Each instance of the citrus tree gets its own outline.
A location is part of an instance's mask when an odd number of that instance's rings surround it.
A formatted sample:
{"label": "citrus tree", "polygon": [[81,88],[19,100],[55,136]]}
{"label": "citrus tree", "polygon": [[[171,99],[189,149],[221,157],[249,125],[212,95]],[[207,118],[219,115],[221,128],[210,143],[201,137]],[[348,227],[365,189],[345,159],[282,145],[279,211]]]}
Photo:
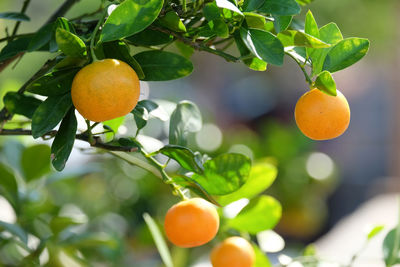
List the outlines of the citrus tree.
{"label": "citrus tree", "polygon": [[[325,140],[340,136],[348,127],[350,120],[350,110],[345,96],[337,90],[332,73],[345,69],[365,56],[369,48],[369,40],[355,37],[345,38],[335,23],[319,26],[310,10],[301,20],[301,8],[311,0],[130,0],[102,1],[97,11],[74,18],[65,18],[64,15],[78,0],[66,0],[41,28],[31,33],[17,34],[20,24],[30,20],[25,14],[31,0],[25,0],[21,11],[0,13],[0,19],[15,20],[15,26],[0,42],[6,43],[0,54],[0,72],[25,54],[46,51],[52,53],[47,62],[16,92],[7,92],[3,100],[4,106],[0,113],[0,135],[25,135],[52,141],[50,157],[53,169],[62,172],[77,139],[86,142],[92,147],[145,170],[167,185],[180,202],[170,208],[165,217],[164,228],[166,236],[174,245],[186,248],[201,246],[216,238],[224,241],[213,249],[211,256],[212,266],[270,266],[270,262],[252,237],[258,233],[275,227],[281,216],[281,206],[275,198],[262,194],[271,184],[277,175],[276,168],[268,161],[251,162],[245,155],[233,153],[222,154],[212,158],[187,147],[188,136],[202,128],[201,114],[195,103],[184,100],[177,103],[169,113],[160,102],[149,99],[139,100],[141,86],[139,81],[165,81],[177,79],[190,75],[194,67],[190,59],[194,52],[210,53],[231,63],[241,64],[255,71],[266,71],[269,67],[282,66],[285,56],[295,61],[306,78],[303,87],[311,89],[298,100],[295,111],[295,119],[300,130],[310,139]],[[43,222],[50,234],[43,234],[26,219],[24,205],[30,200],[20,192],[32,185],[40,186],[35,181],[43,176],[39,164],[25,159],[39,157],[46,148],[34,147],[31,151],[23,153],[21,161],[25,167],[21,174],[16,174],[4,164],[0,165],[0,192],[12,206],[17,216],[16,224],[0,223],[0,227],[11,233],[13,239],[27,251],[20,264],[31,266],[40,264],[40,256],[46,248],[49,253],[48,266],[64,266],[60,252],[67,246],[70,256],[84,265],[91,265],[90,257],[82,254],[91,241],[82,244],[72,237],[62,238],[63,230],[80,223],[59,215]],[[160,149],[152,151],[138,138],[149,119],[169,121],[169,141]],[[162,232],[148,213],[143,218],[148,225],[166,266],[173,266]],[[220,208],[242,199],[248,199],[249,203],[233,218],[225,217]],[[121,136],[115,135],[125,116],[133,116],[137,130]],[[26,245],[28,234],[39,237],[40,243],[33,249]],[[24,128],[15,128],[13,122],[15,115],[27,117]],[[78,130],[77,117],[86,119],[87,128],[82,131]],[[172,160],[179,164],[179,170],[172,172],[167,170]],[[100,125],[105,129],[100,132],[93,130]]]}

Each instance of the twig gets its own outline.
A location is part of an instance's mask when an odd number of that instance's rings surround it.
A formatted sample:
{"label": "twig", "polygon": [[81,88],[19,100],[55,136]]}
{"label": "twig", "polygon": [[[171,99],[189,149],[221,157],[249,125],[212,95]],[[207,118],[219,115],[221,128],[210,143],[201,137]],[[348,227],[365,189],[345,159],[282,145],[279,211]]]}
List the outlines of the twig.
{"label": "twig", "polygon": [[[136,147],[120,146],[113,145],[101,142],[99,137],[94,137],[93,140],[95,141],[90,142],[89,137],[87,134],[77,134],[75,139],[87,142],[93,147],[101,148],[110,151],[134,152],[138,150]],[[7,136],[5,135],[14,136],[28,136],[32,135],[32,131],[27,129],[3,129],[0,131],[0,135]],[[49,137],[53,137],[58,133],[56,132],[58,131],[54,130],[48,132],[41,137],[44,138]]]}
{"label": "twig", "polygon": [[301,69],[304,75],[307,82],[311,85],[313,84],[313,82],[309,75],[308,74],[305,69],[305,66],[301,64],[302,63],[291,54],[287,52],[284,53],[288,55],[298,64],[298,65]]}

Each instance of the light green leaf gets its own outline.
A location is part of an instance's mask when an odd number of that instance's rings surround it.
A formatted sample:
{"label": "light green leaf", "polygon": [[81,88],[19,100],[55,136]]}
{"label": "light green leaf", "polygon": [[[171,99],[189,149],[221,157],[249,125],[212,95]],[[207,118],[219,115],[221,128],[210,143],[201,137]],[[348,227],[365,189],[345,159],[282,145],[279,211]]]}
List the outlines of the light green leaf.
{"label": "light green leaf", "polygon": [[210,195],[224,195],[229,194],[237,190],[247,181],[251,167],[251,160],[242,154],[229,153],[220,155],[213,159],[209,160],[204,163],[204,173],[201,175],[196,173],[190,178],[200,184]]}
{"label": "light green leaf", "polygon": [[267,256],[264,252],[259,249],[259,247],[253,244],[254,245],[252,245],[255,252],[256,257],[255,258],[255,262],[253,267],[272,267],[272,266]]}
{"label": "light green leaf", "polygon": [[61,28],[57,28],[56,33],[56,41],[60,50],[66,55],[68,56],[75,57],[83,57],[87,54],[86,50],[86,46],[84,42],[76,35]]}
{"label": "light green leaf", "polygon": [[21,165],[23,172],[25,180],[28,182],[41,177],[50,171],[50,147],[43,144],[38,145],[30,146],[23,151],[21,158]]}
{"label": "light green leaf", "polygon": [[176,161],[184,168],[190,171],[198,173],[202,173],[203,172],[203,168],[196,159],[196,157],[194,153],[188,148],[182,146],[172,145],[168,145],[166,146],[165,146],[157,152],[165,155],[170,158],[174,159]]}
{"label": "light green leaf", "polygon": [[100,39],[102,42],[106,42],[120,39],[132,35],[141,31],[148,27],[158,16],[163,5],[163,0],[125,0],[112,12],[106,21],[103,28]]}
{"label": "light green leaf", "polygon": [[370,240],[380,233],[381,233],[381,231],[386,227],[383,225],[376,225],[368,232],[367,237],[367,239]]}
{"label": "light green leaf", "polygon": [[225,38],[229,37],[229,30],[228,26],[221,17],[217,19],[215,19],[209,22],[208,24],[212,31],[214,31],[217,35],[217,36],[221,38]]}
{"label": "light green leaf", "polygon": [[162,234],[153,218],[147,213],[143,213],[143,217],[149,229],[157,248],[163,261],[166,266],[167,267],[173,267],[172,259],[167,245],[164,238],[163,238]]}
{"label": "light green leaf", "polygon": [[306,15],[305,24],[305,33],[306,33],[314,37],[319,38],[319,31],[318,26],[315,20],[311,11],[309,10]]}
{"label": "light green leaf", "polygon": [[277,36],[278,38],[282,43],[285,47],[292,46],[302,47],[319,48],[325,48],[330,47],[330,44],[328,44],[308,34],[299,31],[293,30],[285,30],[287,31],[280,32]]}
{"label": "light green leaf", "polygon": [[225,205],[243,198],[251,199],[264,191],[272,184],[275,179],[277,175],[277,171],[276,167],[269,163],[262,162],[254,164],[251,169],[249,176],[245,184],[236,191],[230,194],[219,197],[217,200],[221,205]]}
{"label": "light green leaf", "polygon": [[282,210],[280,203],[272,197],[263,195],[257,198],[251,200],[249,204],[234,218],[229,220],[228,223],[229,226],[239,231],[247,232],[251,234],[255,234],[262,231],[272,229],[278,222],[281,216]]}
{"label": "light green leaf", "polygon": [[330,72],[328,71],[322,71],[318,76],[315,82],[315,86],[320,90],[325,93],[332,96],[336,96],[337,94],[336,88],[336,84]]}
{"label": "light green leaf", "polygon": [[222,8],[230,10],[242,16],[243,16],[243,14],[239,9],[239,8],[229,1],[227,0],[216,0],[216,3],[219,8]]}
{"label": "light green leaf", "polygon": [[175,11],[169,11],[164,16],[159,19],[160,24],[174,31],[179,32],[186,32],[186,28],[185,26],[178,15]]}

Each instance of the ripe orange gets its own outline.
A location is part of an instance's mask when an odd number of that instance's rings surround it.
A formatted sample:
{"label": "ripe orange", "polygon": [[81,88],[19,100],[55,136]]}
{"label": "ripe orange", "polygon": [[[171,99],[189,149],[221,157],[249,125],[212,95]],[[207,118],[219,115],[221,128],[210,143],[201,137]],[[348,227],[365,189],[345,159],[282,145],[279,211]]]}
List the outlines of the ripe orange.
{"label": "ripe orange", "polygon": [[216,247],[212,250],[210,258],[213,267],[252,267],[255,261],[255,253],[253,248],[249,242],[245,239],[240,237],[234,236],[236,237],[230,237],[226,239]]}
{"label": "ripe orange", "polygon": [[299,98],[295,108],[295,119],[298,127],[304,135],[315,140],[326,140],[335,138],[343,134],[348,127],[350,120],[350,110],[349,105],[345,97],[341,92],[337,91],[337,96],[331,96],[324,93],[317,89],[312,89]]}
{"label": "ripe orange", "polygon": [[219,225],[219,217],[217,212],[213,205],[205,200],[200,198],[193,198],[188,200],[182,201],[170,208],[167,213],[165,218],[164,225],[167,237],[174,244],[180,247],[184,247],[186,248],[199,246],[208,242],[214,238],[218,231]]}
{"label": "ripe orange", "polygon": [[135,107],[139,99],[140,91],[139,79],[135,71],[127,64],[121,61],[114,59],[107,59],[94,62],[86,66],[79,71],[74,78],[71,90],[72,100],[75,107],[83,117],[92,121],[99,122],[109,120],[126,115]]}

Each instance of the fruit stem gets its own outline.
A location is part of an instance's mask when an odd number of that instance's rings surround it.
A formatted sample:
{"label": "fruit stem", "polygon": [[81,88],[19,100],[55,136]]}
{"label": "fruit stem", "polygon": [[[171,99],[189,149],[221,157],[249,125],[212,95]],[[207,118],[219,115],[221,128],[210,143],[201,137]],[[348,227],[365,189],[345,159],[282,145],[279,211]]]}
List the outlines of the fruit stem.
{"label": "fruit stem", "polygon": [[90,45],[90,49],[91,55],[93,62],[98,61],[98,59],[95,54],[94,49],[96,45],[95,42],[96,37],[97,33],[105,18],[107,14],[107,12],[108,6],[106,6],[92,34],[90,40],[91,38]]}
{"label": "fruit stem", "polygon": [[284,52],[288,55],[296,62],[301,69],[304,75],[306,80],[310,85],[311,86],[313,86],[313,82],[309,75],[308,74],[305,69],[305,65],[302,65],[300,61],[291,54],[287,52]]}

